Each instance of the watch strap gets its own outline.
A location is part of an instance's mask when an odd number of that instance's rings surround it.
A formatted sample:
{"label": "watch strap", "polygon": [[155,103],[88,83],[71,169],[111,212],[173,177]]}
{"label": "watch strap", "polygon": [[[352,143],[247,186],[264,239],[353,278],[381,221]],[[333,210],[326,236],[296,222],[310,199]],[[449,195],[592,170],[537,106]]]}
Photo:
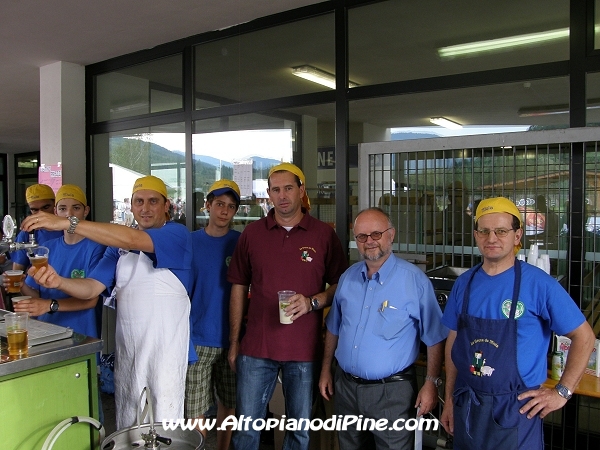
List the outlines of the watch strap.
{"label": "watch strap", "polygon": [[573,393],[565,386],[559,383],[554,387],[559,395],[567,400],[568,400],[572,397]]}
{"label": "watch strap", "polygon": [[77,217],[73,216],[69,216],[68,219],[70,222],[69,228],[67,229],[67,233],[72,234],[76,233],[75,232],[75,229],[77,226],[79,222],[79,220]]}
{"label": "watch strap", "polygon": [[435,377],[427,375],[425,377],[426,380],[433,382],[433,384],[437,387],[441,386],[442,382],[442,381],[441,377]]}

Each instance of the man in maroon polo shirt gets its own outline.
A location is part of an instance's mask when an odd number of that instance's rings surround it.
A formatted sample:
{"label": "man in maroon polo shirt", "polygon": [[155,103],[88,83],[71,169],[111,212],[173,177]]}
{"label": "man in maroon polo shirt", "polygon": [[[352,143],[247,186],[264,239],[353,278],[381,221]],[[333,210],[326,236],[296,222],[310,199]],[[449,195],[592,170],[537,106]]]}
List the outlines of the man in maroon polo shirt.
{"label": "man in maroon polo shirt", "polygon": [[[265,417],[267,405],[273,393],[279,370],[281,371],[287,418],[310,419],[313,395],[313,383],[318,372],[322,346],[322,309],[331,304],[338,280],[347,267],[347,259],[340,242],[332,227],[308,215],[310,207],[305,190],[305,176],[298,167],[287,162],[271,168],[268,181],[268,192],[274,207],[266,217],[248,225],[240,237],[229,266],[228,279],[233,284],[230,303],[230,338],[229,361],[232,368],[237,374],[236,414],[253,420]],[[234,433],[233,441],[235,450],[259,448],[260,432],[250,427]],[[309,430],[287,431],[282,449],[309,449]],[[286,309],[286,314],[293,320],[292,324],[280,324],[278,294],[282,290],[291,290],[298,293],[290,298],[291,303]],[[246,311],[248,320],[243,340],[241,334],[242,320]],[[250,284],[252,288],[251,300],[247,301]]]}

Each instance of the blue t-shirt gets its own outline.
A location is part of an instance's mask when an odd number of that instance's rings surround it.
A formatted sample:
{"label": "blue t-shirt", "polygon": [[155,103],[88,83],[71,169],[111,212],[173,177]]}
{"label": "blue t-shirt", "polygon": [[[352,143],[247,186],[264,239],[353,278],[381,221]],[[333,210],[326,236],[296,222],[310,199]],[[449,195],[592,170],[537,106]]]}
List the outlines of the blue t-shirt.
{"label": "blue t-shirt", "polygon": [[[34,234],[37,244],[45,246],[46,242],[52,239],[61,238],[63,237],[63,231],[50,231],[42,229],[34,230]],[[27,268],[30,265],[28,255],[26,250],[20,250],[12,253],[11,258],[13,262],[21,265]],[[16,237],[15,242],[29,242],[29,233],[25,231],[20,231]]]}
{"label": "blue t-shirt", "polygon": [[350,267],[341,277],[336,291],[331,309],[326,318],[327,330],[339,338],[335,355],[342,370],[365,379],[381,379],[403,370],[414,363],[419,353],[420,340],[428,346],[432,346],[444,340],[448,334],[448,330],[441,322],[442,314],[430,281],[424,273],[415,266],[391,254],[378,271],[368,280],[366,263],[361,261]]}
{"label": "blue t-shirt", "polygon": [[[182,283],[189,295],[191,291],[191,279],[192,253],[191,234],[186,227],[176,222],[168,221],[163,227],[144,230],[151,237],[154,247],[154,253],[145,253],[153,262],[154,268],[165,268],[170,270]],[[107,289],[103,295],[110,296],[115,283],[116,269],[120,256],[128,253],[128,250],[121,249],[114,247],[108,247],[99,263],[89,276],[103,284]],[[137,253],[138,251],[131,251]]]}
{"label": "blue t-shirt", "polygon": [[[560,335],[571,332],[582,324],[585,318],[577,306],[568,294],[556,280],[535,266],[528,264],[522,264],[522,277],[516,314],[517,322],[517,361],[519,372],[526,386],[533,387],[540,385],[547,379],[547,355],[552,331]],[[483,269],[478,270],[472,282],[468,314],[481,318],[494,319],[507,319],[509,314],[514,284],[514,266],[501,273],[493,276],[487,275]],[[456,280],[444,311],[443,323],[453,330],[457,330],[458,316],[461,312],[466,285],[474,267]]]}
{"label": "blue t-shirt", "polygon": [[230,230],[226,235],[219,237],[210,236],[203,229],[192,233],[193,263],[193,275],[191,303],[191,334],[194,345],[201,346],[224,348],[229,348],[229,303],[232,284],[227,281],[227,272],[230,260],[240,235],[238,231]]}
{"label": "blue t-shirt", "polygon": [[[43,244],[49,248],[48,262],[60,276],[67,278],[86,278],[102,257],[106,247],[90,240],[85,238],[76,244],[65,244],[64,236],[59,238],[47,241]],[[97,316],[97,307],[79,311],[61,311],[51,314],[47,313],[38,317],[39,320],[71,328],[76,332],[96,338],[100,337]],[[27,276],[26,284],[40,292],[40,298],[49,299],[63,299],[71,296],[59,290],[41,287],[35,283],[32,277]]]}

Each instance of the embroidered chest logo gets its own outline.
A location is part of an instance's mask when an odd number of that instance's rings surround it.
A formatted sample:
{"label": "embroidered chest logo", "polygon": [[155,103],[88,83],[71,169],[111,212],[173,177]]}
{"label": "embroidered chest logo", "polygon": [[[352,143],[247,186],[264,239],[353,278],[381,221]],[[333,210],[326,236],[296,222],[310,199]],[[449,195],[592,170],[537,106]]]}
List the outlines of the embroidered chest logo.
{"label": "embroidered chest logo", "polygon": [[300,257],[302,262],[312,262],[313,258],[314,257],[310,255],[312,254],[314,255],[316,254],[316,250],[312,247],[300,247],[301,256]]}
{"label": "embroidered chest logo", "polygon": [[495,368],[486,365],[486,360],[483,356],[483,351],[479,350],[476,350],[472,358],[470,367],[470,371],[473,375],[478,376],[491,376],[495,369]]}
{"label": "embroidered chest logo", "polygon": [[225,262],[226,266],[229,267],[232,257],[231,256],[227,256],[229,257],[226,257]]}
{"label": "embroidered chest logo", "polygon": [[[506,299],[508,300],[503,301],[501,308],[502,314],[507,318],[509,318],[511,306],[512,306],[512,300],[510,299]],[[523,303],[524,302],[518,301],[515,313],[515,319],[522,317],[525,311],[525,307]]]}
{"label": "embroidered chest logo", "polygon": [[85,271],[82,269],[73,269],[71,273],[71,278],[85,278]]}

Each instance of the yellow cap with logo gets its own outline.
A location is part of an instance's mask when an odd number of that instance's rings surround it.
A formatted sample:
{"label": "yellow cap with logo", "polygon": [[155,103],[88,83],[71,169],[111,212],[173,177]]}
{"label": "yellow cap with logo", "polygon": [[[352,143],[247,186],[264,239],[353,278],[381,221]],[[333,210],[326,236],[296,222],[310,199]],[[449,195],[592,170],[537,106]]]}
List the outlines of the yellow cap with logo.
{"label": "yellow cap with logo", "polygon": [[[305,185],[306,181],[305,176],[301,169],[295,165],[291,163],[282,163],[278,165],[271,168],[269,172],[269,178],[274,172],[283,171],[287,171],[292,173],[298,177],[302,185]],[[310,210],[310,201],[305,188],[304,195],[302,199],[303,205],[302,205],[306,210]]]}
{"label": "yellow cap with logo", "polygon": [[56,195],[56,205],[62,200],[66,198],[75,200],[81,203],[85,206],[87,206],[87,199],[85,194],[78,186],[71,184],[67,184],[60,187]]}
{"label": "yellow cap with logo", "polygon": [[132,190],[132,194],[140,190],[152,190],[157,192],[167,198],[167,191],[165,183],[159,178],[151,175],[137,179],[135,182]]}
{"label": "yellow cap with logo", "polygon": [[54,200],[55,196],[54,192],[51,187],[45,184],[35,184],[28,187],[26,191],[26,202],[29,203],[33,201],[40,200]]}
{"label": "yellow cap with logo", "polygon": [[[482,200],[478,205],[475,216],[475,223],[484,215],[494,213],[508,213],[519,219],[521,229],[523,225],[523,221],[520,212],[514,203],[508,199],[503,197],[496,197]],[[515,254],[523,247],[520,241],[519,244],[515,246]]]}
{"label": "yellow cap with logo", "polygon": [[229,192],[233,193],[239,203],[241,194],[239,187],[236,182],[226,179],[221,179],[213,183],[210,188],[207,195],[213,194],[217,197],[226,193]]}

